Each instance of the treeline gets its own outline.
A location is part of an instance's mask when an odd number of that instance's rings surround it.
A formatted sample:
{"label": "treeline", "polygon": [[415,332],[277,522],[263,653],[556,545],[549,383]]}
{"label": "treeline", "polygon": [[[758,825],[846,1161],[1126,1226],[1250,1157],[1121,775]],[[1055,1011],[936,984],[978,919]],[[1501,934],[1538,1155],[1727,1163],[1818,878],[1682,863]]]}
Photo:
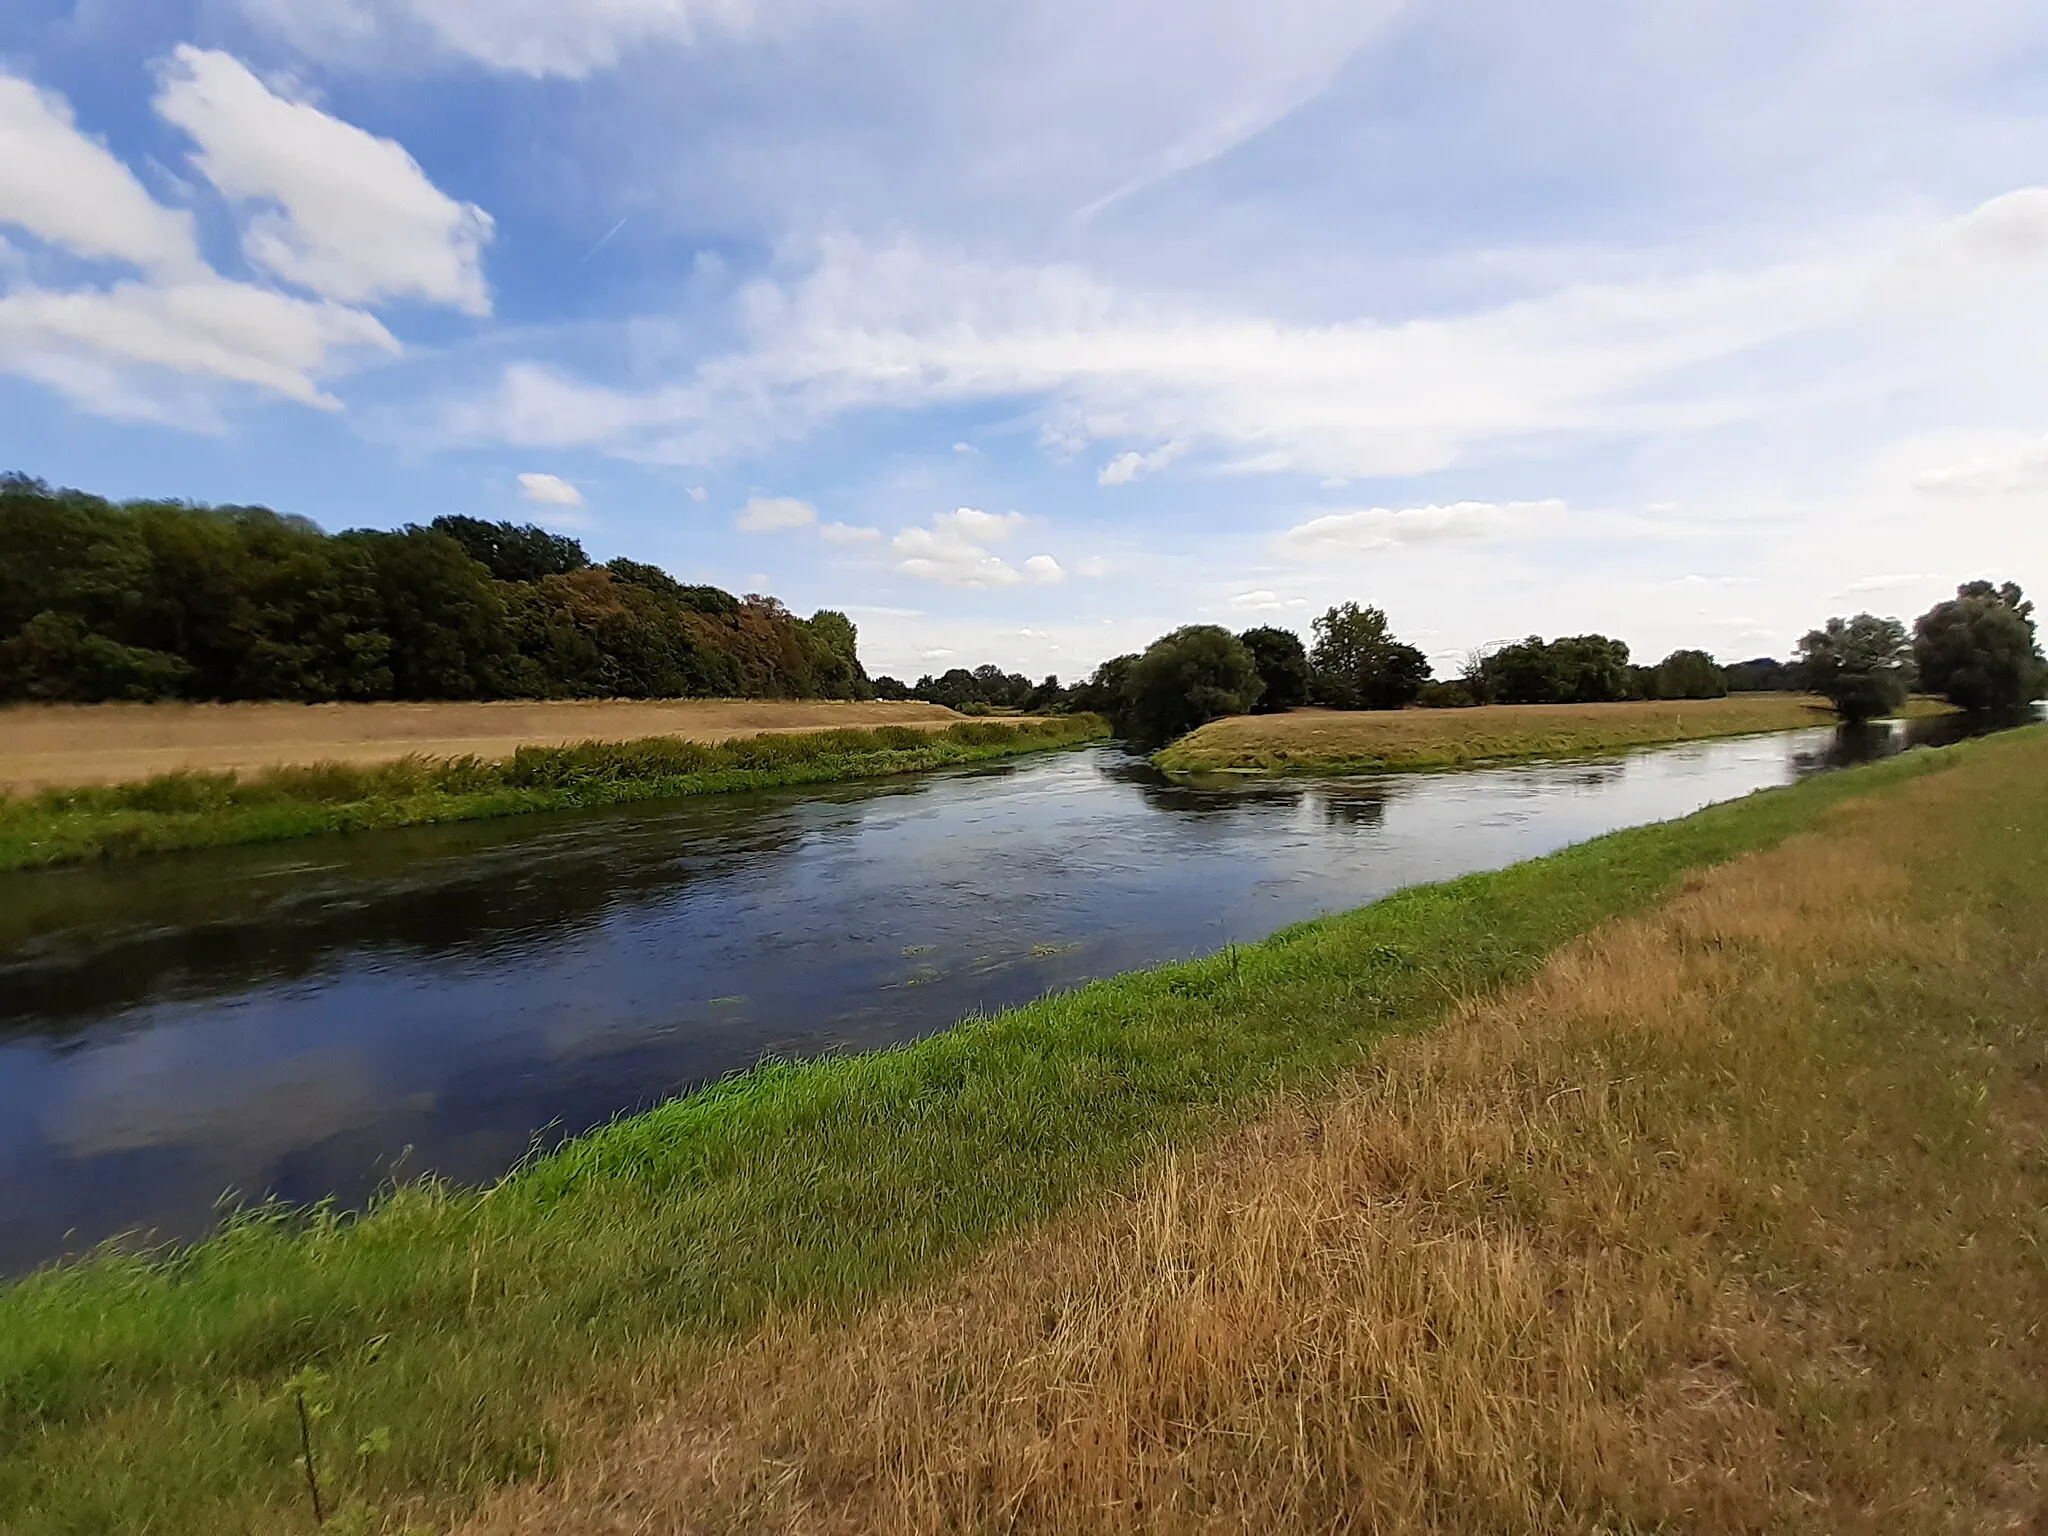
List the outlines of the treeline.
{"label": "treeline", "polygon": [[1868,720],[1896,709],[1915,687],[1939,695],[1969,711],[2016,710],[2048,690],[2048,675],[2028,602],[2017,585],[1976,581],[1921,616],[1910,635],[1900,620],[1863,614],[1808,632],[1791,663],[1766,657],[1724,666],[1704,650],[1678,649],[1653,666],[1633,664],[1627,643],[1596,633],[1548,640],[1538,636],[1469,655],[1458,678],[1438,681],[1425,654],[1393,635],[1383,610],[1341,603],[1313,621],[1310,646],[1290,630],[1262,626],[1237,635],[1218,625],[1189,625],[1163,636],[1145,651],[1111,658],[1082,685],[1062,690],[1049,678],[1037,693],[1042,708],[1086,709],[1109,717],[1120,734],[1147,743],[1165,742],[1219,716],[1286,710],[1310,703],[1343,710],[1714,698],[1741,691],[1807,690],[1826,696],[1849,721]]}
{"label": "treeline", "polygon": [[924,675],[912,686],[886,674],[873,679],[874,697],[886,700],[917,700],[941,705],[969,715],[1004,709],[1033,713],[1053,713],[1066,711],[1071,690],[1063,688],[1055,674],[1035,684],[1022,673],[1007,673],[991,663],[973,669],[953,668],[938,676]]}
{"label": "treeline", "polygon": [[829,609],[800,620],[774,599],[678,582],[658,567],[622,558],[593,565],[578,541],[536,528],[450,515],[395,531],[355,530],[329,535],[307,520],[258,507],[204,507],[168,501],[115,502],[16,475],[0,477],[0,699],[90,702],[109,700],[327,700],[624,697],[871,698],[850,619]]}

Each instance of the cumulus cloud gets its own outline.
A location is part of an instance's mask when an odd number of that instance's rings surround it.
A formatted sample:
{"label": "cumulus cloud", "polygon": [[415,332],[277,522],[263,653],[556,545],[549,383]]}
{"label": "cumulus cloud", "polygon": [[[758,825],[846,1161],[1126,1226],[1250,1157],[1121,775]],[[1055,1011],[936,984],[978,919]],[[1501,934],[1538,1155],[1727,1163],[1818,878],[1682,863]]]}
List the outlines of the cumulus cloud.
{"label": "cumulus cloud", "polygon": [[190,278],[203,272],[189,212],[159,206],[124,164],[101,144],[78,131],[68,102],[22,78],[0,73],[0,223],[11,224],[84,257],[111,259],[176,278]]}
{"label": "cumulus cloud", "polygon": [[573,484],[553,474],[537,472],[522,472],[517,477],[523,498],[530,502],[551,507],[570,508],[581,508],[585,506],[585,498]]}
{"label": "cumulus cloud", "polygon": [[878,542],[883,536],[878,528],[851,525],[841,522],[830,522],[819,526],[819,536],[825,543],[844,546]]}
{"label": "cumulus cloud", "polygon": [[1562,512],[1562,502],[1549,500],[1507,503],[1467,502],[1396,509],[1375,507],[1322,514],[1294,526],[1281,535],[1276,545],[1283,553],[1302,558],[1373,551],[1400,546],[1492,537],[1534,518]]}
{"label": "cumulus cloud", "polygon": [[800,499],[785,497],[757,497],[750,499],[735,520],[735,526],[739,531],[751,533],[772,533],[812,527],[818,522],[815,508]]}
{"label": "cumulus cloud", "polygon": [[227,198],[267,205],[247,220],[242,250],[254,266],[327,298],[350,302],[402,297],[418,298],[478,316],[489,315],[491,303],[481,269],[481,248],[492,238],[493,222],[484,210],[441,193],[403,146],[267,89],[240,61],[225,53],[180,45],[165,66],[155,110],[197,142],[196,166]]}
{"label": "cumulus cloud", "polygon": [[1112,459],[1098,474],[1098,484],[1107,487],[1127,484],[1145,474],[1152,473],[1169,465],[1185,451],[1183,443],[1171,442],[1149,454],[1128,451]]}
{"label": "cumulus cloud", "polygon": [[933,518],[930,525],[905,528],[892,540],[892,551],[898,558],[896,568],[904,574],[954,587],[982,588],[1023,584],[1052,584],[1064,580],[1065,571],[1051,555],[1037,554],[1025,560],[1021,570],[987,547],[1006,540],[1027,521],[1018,513],[993,514],[980,509],[963,507]]}
{"label": "cumulus cloud", "polygon": [[125,382],[103,402],[99,389],[120,377],[80,363],[143,365],[183,375],[247,385],[314,407],[338,410],[340,402],[318,385],[318,376],[350,351],[397,353],[399,344],[373,316],[341,305],[303,300],[250,285],[213,279],[160,286],[128,281],[104,290],[61,292],[27,289],[0,298],[0,365],[66,390],[82,406],[119,415],[148,414],[135,406],[136,392]]}

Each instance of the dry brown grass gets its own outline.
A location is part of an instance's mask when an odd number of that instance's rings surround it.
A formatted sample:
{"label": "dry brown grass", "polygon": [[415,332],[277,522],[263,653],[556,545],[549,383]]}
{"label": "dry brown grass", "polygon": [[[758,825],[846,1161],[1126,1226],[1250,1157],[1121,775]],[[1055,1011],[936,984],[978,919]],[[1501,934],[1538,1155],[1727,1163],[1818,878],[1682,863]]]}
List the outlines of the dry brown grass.
{"label": "dry brown grass", "polygon": [[762,733],[901,725],[941,729],[965,718],[942,706],[913,702],[726,700],[591,700],[320,704],[291,703],[18,705],[0,709],[0,793],[51,787],[128,782],[175,771],[240,772],[332,761],[363,766],[407,757],[504,759],[522,746],[562,746],[593,740],[624,741],[662,735],[709,743]]}
{"label": "dry brown grass", "polygon": [[1172,771],[1193,772],[1244,769],[1304,772],[1441,767],[1486,760],[1570,755],[1679,741],[1837,723],[1830,705],[1808,695],[1750,693],[1709,700],[1560,705],[1493,705],[1470,708],[1375,711],[1295,710],[1280,714],[1231,717],[1211,722],[1160,753],[1157,761]]}
{"label": "dry brown grass", "polygon": [[564,1480],[504,1496],[473,1532],[803,1531],[2048,1531],[2048,1007],[2048,801],[2038,741],[1843,807],[1827,831],[1694,879],[1667,907],[1568,947],[1525,989],[1463,1006],[1444,1029],[1390,1044],[1323,1098],[1287,1103],[1214,1146],[1170,1157],[1140,1187],[990,1254],[938,1290],[896,1299],[851,1324],[788,1314],[725,1355],[653,1366],[582,1409],[592,1424],[640,1413],[623,1439],[588,1437]]}

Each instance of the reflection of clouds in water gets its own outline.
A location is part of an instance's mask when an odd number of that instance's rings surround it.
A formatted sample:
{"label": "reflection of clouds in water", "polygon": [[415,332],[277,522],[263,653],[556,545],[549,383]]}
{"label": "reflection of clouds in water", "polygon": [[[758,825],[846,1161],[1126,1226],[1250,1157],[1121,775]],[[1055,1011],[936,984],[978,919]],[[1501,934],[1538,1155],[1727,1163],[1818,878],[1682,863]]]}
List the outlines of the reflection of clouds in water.
{"label": "reflection of clouds in water", "polygon": [[152,1148],[195,1147],[213,1154],[267,1160],[344,1131],[373,1114],[377,1101],[372,1077],[357,1052],[332,1047],[269,1060],[227,1060],[218,1055],[191,1056],[191,1041],[167,1034],[134,1037],[109,1050],[100,1051],[74,1075],[68,1100],[57,1115],[51,1139],[72,1156],[94,1156]]}

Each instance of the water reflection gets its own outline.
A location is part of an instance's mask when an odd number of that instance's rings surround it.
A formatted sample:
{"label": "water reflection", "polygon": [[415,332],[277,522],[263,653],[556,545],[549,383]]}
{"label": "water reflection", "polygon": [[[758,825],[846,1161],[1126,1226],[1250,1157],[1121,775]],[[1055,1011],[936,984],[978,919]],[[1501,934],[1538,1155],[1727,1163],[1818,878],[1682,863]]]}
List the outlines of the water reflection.
{"label": "water reflection", "polygon": [[1214,949],[1411,884],[1517,861],[1619,826],[1663,818],[1934,733],[1939,721],[1853,740],[1822,732],[1685,746],[1593,762],[1328,781],[1178,784],[1112,747],[816,793],[785,792],[331,839],[0,878],[0,1268],[17,1269],[132,1227],[181,1236],[206,1229],[221,1191],[357,1201],[398,1168],[485,1180],[542,1143],[760,1059],[897,1042],[1090,977]]}

